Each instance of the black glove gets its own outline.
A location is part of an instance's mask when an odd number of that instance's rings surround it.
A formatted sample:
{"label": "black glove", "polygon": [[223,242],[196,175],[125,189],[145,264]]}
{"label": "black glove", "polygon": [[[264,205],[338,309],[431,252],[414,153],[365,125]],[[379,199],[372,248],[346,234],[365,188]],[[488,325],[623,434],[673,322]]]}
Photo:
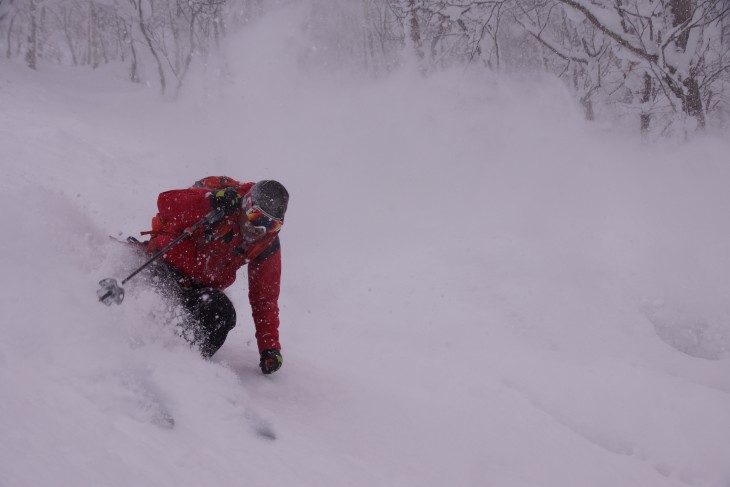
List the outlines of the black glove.
{"label": "black glove", "polygon": [[275,349],[268,349],[261,352],[260,367],[263,373],[268,375],[280,369],[283,363],[282,355],[279,350]]}
{"label": "black glove", "polygon": [[211,193],[210,198],[211,207],[215,210],[218,210],[223,212],[226,217],[234,213],[241,205],[241,198],[236,189],[232,187],[229,187],[224,189]]}

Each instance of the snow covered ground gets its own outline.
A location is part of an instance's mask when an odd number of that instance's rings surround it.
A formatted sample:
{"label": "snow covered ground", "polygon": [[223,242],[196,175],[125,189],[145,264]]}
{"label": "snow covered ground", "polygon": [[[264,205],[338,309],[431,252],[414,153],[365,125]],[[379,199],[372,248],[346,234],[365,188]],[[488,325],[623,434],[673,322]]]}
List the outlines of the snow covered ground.
{"label": "snow covered ground", "polygon": [[[0,136],[3,144],[0,186],[0,326],[0,486],[412,486],[579,487],[730,486],[730,192],[730,142],[701,136],[689,143],[650,143],[585,123],[556,83],[481,78],[461,71],[424,78],[404,72],[377,81],[301,67],[307,44],[289,17],[279,17],[240,37],[231,48],[231,78],[200,78],[177,103],[159,99],[156,90],[126,82],[122,67],[90,70],[43,66],[39,73],[0,59]],[[243,278],[227,292],[239,310],[239,324],[212,362],[202,360],[163,325],[164,306],[153,292],[130,282],[124,304],[109,309],[95,301],[100,278],[125,276],[137,261],[114,240],[148,229],[158,193],[212,174],[251,180],[277,178],[293,195],[283,234],[284,270],[281,304],[284,368],[272,376],[260,375]]]}

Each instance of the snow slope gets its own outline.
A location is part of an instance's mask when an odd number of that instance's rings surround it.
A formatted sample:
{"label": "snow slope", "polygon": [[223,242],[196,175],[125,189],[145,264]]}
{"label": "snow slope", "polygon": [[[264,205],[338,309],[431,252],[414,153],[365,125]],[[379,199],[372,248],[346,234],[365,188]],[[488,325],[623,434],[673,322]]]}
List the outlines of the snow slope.
{"label": "snow slope", "polygon": [[[405,72],[378,80],[306,68],[307,42],[294,16],[282,15],[263,22],[231,45],[231,78],[200,78],[177,103],[159,99],[155,90],[125,82],[122,67],[90,71],[43,66],[40,73],[0,60],[0,133],[3,143],[0,213],[1,322],[0,359],[0,486],[374,486],[730,486],[730,257],[728,142],[707,137],[683,144],[668,141],[652,144],[583,123],[565,93],[547,81],[485,79],[462,71],[425,78]],[[108,236],[120,238],[147,229],[159,191],[186,186],[209,173],[247,179],[280,178],[293,195],[283,241],[282,336],[285,367],[272,377],[260,375],[243,278],[227,292],[239,310],[239,324],[212,362],[203,361],[162,324],[167,311],[155,293],[131,282],[123,305],[107,309],[94,299],[99,278],[125,276],[139,261]]]}

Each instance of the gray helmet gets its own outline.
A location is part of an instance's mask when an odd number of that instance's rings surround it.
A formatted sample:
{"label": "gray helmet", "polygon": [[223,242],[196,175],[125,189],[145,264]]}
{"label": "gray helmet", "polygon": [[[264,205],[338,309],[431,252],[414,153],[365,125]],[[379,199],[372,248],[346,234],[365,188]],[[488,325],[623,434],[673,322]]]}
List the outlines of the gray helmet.
{"label": "gray helmet", "polygon": [[283,220],[288,204],[289,194],[282,184],[274,180],[263,180],[256,183],[253,187],[250,193],[253,206],[257,207],[270,216],[279,220]]}

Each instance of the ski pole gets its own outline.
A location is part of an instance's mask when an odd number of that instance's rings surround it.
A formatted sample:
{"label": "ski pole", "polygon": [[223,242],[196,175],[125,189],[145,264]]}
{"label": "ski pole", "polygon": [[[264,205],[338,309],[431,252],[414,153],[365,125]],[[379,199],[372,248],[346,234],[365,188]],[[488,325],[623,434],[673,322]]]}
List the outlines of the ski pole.
{"label": "ski pole", "polygon": [[124,298],[124,290],[122,286],[157,259],[163,255],[174,246],[181,241],[193,235],[200,228],[206,226],[211,226],[221,220],[224,215],[223,210],[218,209],[210,212],[200,220],[190,227],[185,229],[182,234],[177,237],[164,247],[152,256],[142,265],[121,281],[121,287],[114,278],[102,279],[99,283],[101,287],[97,292],[98,300],[109,307],[112,303],[121,304]]}

